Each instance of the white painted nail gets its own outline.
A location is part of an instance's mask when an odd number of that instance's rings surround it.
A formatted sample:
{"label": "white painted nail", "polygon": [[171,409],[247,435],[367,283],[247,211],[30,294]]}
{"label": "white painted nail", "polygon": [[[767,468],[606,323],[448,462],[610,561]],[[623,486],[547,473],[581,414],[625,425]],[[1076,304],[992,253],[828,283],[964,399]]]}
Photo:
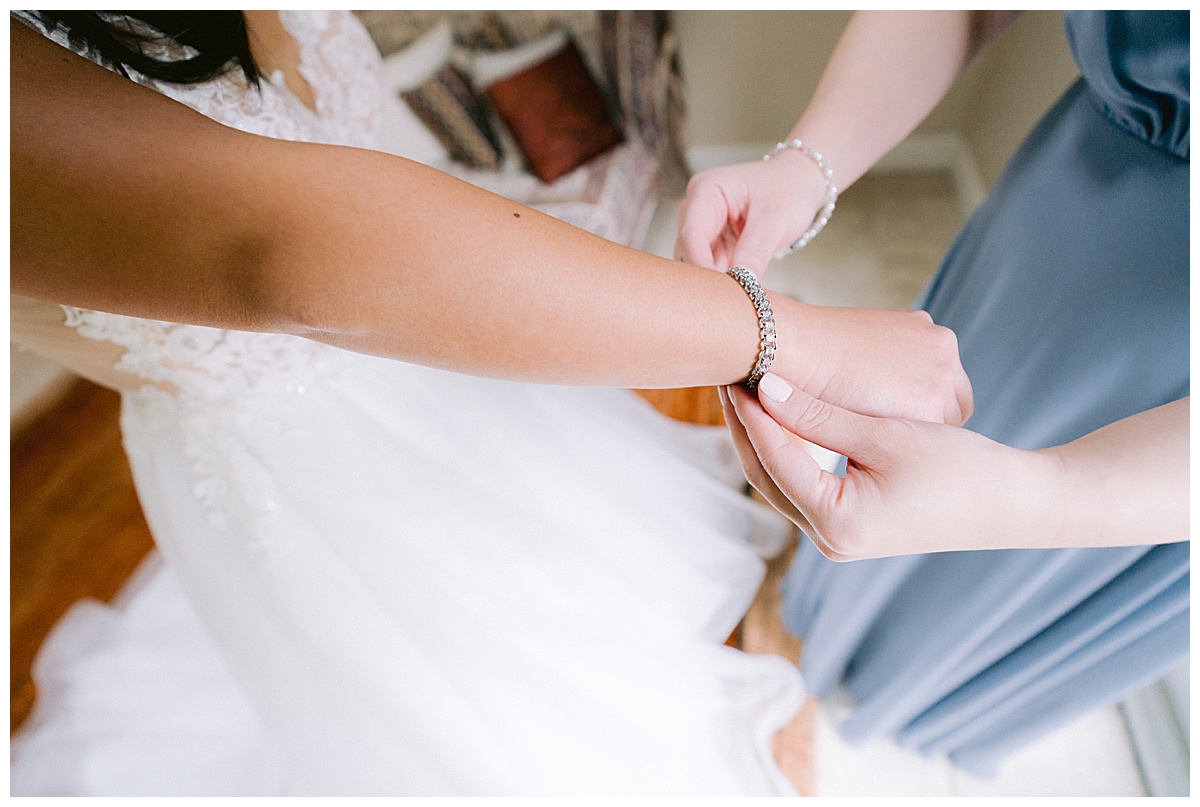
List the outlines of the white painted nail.
{"label": "white painted nail", "polygon": [[782,378],[772,373],[768,373],[760,379],[758,387],[762,394],[774,401],[780,403],[786,402],[791,395],[793,391],[792,385]]}

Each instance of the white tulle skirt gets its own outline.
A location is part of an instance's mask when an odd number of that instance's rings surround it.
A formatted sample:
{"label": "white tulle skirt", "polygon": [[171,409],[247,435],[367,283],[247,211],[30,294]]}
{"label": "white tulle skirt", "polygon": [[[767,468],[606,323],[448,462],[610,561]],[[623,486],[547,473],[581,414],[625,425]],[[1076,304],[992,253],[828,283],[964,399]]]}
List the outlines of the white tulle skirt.
{"label": "white tulle skirt", "polygon": [[14,795],[550,795],[781,795],[795,792],[772,760],[768,739],[799,709],[804,689],[794,665],[774,655],[749,655],[724,645],[761,583],[765,557],[779,550],[787,530],[781,519],[742,495],[743,480],[724,431],[675,423],[624,391],[562,388],[489,381],[344,353],[312,383],[260,384],[250,393],[199,402],[152,394],[127,395],[121,421],[140,496],[159,548],[112,606],[82,602],[56,627],[35,664],[38,706],[12,743],[11,780]]}

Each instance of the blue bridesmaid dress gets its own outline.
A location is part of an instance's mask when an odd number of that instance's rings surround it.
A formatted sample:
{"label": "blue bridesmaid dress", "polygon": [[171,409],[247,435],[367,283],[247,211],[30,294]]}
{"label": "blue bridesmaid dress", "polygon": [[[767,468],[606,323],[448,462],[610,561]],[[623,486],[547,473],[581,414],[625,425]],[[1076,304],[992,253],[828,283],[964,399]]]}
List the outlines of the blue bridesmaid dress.
{"label": "blue bridesmaid dress", "polygon": [[[1066,12],[1066,32],[1081,75],[1027,138],[988,197],[959,235],[919,305],[957,333],[964,368],[973,382],[976,410],[967,427],[1012,447],[1035,448],[1065,443],[1119,419],[1189,395],[1189,12]],[[1012,750],[1088,710],[1115,702],[1160,678],[1186,658],[1189,644],[1189,542],[1148,547],[1133,533],[1127,547],[1093,549],[965,551],[833,565],[805,540],[784,582],[784,623],[803,640],[802,672],[818,696],[844,686],[856,704],[840,730],[850,743],[885,734],[928,755],[945,755],[964,770],[987,776]]]}

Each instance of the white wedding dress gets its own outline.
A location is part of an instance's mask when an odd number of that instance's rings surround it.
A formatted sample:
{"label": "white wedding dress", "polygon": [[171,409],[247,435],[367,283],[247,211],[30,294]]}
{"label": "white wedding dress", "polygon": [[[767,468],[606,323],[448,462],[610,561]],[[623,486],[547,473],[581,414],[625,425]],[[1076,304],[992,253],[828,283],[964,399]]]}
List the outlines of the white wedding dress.
{"label": "white wedding dress", "polygon": [[[353,353],[294,337],[172,324],[13,299],[13,338],[123,392],[121,424],[139,495],[158,549],[113,606],[82,602],[56,627],[35,664],[39,703],[11,746],[13,795],[320,794],[439,795],[794,794],[769,752],[769,738],[798,710],[804,690],[795,667],[778,656],[745,654],[723,644],[757,591],[767,555],[781,547],[784,522],[740,493],[741,477],[725,432],[668,421],[631,392],[518,384],[459,375]],[[284,24],[303,46],[302,73],[319,98],[315,114],[274,77],[252,92],[238,73],[197,87],[150,86],[226,124],[267,136],[371,147],[379,131],[378,54],[356,19],[347,13],[284,12]]]}

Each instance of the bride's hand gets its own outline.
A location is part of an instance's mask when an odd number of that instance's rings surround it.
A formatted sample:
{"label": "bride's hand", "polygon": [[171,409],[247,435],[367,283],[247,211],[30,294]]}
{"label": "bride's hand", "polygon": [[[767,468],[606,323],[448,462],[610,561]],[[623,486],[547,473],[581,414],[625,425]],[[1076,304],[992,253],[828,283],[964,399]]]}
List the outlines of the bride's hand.
{"label": "bride's hand", "polygon": [[810,395],[861,414],[962,425],[974,410],[971,385],[959,359],[957,340],[952,330],[936,325],[926,312],[816,306],[771,294],[778,330],[778,351],[772,371],[784,377]]}
{"label": "bride's hand", "polygon": [[774,256],[792,244],[808,227],[824,201],[826,190],[824,178],[814,162],[800,152],[787,149],[769,160],[720,166],[697,173],[689,181],[685,197],[677,209],[678,233],[675,248],[675,258],[703,267],[723,271],[733,266],[744,266],[760,278]]}

